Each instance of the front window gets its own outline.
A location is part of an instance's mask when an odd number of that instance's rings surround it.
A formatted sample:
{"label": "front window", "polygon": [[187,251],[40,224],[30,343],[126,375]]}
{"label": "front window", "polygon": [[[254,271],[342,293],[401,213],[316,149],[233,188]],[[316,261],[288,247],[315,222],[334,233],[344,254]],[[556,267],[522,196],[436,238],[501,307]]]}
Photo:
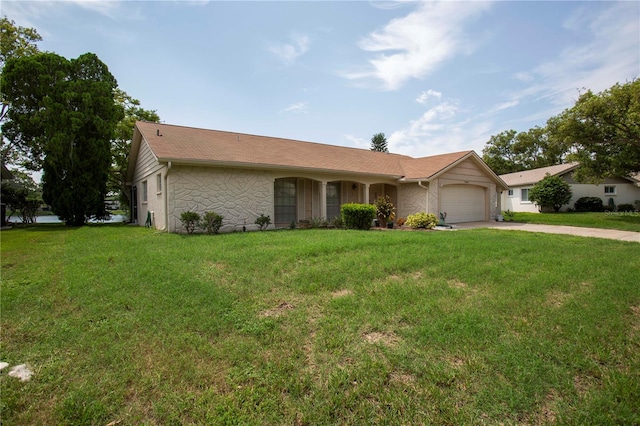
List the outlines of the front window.
{"label": "front window", "polygon": [[331,182],[327,184],[326,189],[327,211],[327,219],[332,220],[340,216],[340,182]]}
{"label": "front window", "polygon": [[614,186],[605,186],[604,189],[604,194],[609,195],[615,195],[616,193],[616,187]]}
{"label": "front window", "polygon": [[524,202],[529,202],[529,189],[521,189],[521,201]]}
{"label": "front window", "polygon": [[162,192],[162,176],[160,173],[156,175],[157,181],[157,192],[160,193]]}
{"label": "front window", "polygon": [[148,200],[148,188],[147,181],[143,181],[142,184],[142,200],[143,202],[147,202]]}
{"label": "front window", "polygon": [[514,193],[513,189],[509,189],[508,192],[508,197],[513,197]]}
{"label": "front window", "polygon": [[288,224],[296,221],[296,178],[287,178],[285,179],[276,179],[274,187],[275,205],[275,222]]}

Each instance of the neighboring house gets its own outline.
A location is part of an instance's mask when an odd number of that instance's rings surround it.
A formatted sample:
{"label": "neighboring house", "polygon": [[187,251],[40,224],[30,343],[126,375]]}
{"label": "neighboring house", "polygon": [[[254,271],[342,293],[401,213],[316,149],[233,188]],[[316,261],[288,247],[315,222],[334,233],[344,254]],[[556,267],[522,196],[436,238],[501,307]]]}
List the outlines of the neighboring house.
{"label": "neighboring house", "polygon": [[270,216],[275,227],[285,227],[318,218],[334,219],[340,215],[340,206],[345,203],[372,203],[378,196],[389,195],[397,209],[397,218],[424,211],[436,214],[447,212],[446,223],[494,220],[500,211],[499,193],[508,189],[504,183],[473,150],[421,158],[413,158],[409,156],[285,139],[138,121],[134,130],[127,174],[127,185],[131,188],[132,220],[142,226],[150,217],[154,228],[175,232],[183,231],[179,216],[185,211],[214,211],[224,217],[222,231],[255,229],[254,220],[262,214]]}
{"label": "neighboring house", "polygon": [[640,200],[640,181],[634,177],[630,178],[608,178],[599,184],[586,184],[580,183],[573,179],[573,172],[578,167],[578,163],[569,163],[501,175],[501,179],[509,186],[509,190],[502,193],[502,209],[517,212],[539,212],[538,206],[529,201],[529,192],[531,188],[548,174],[552,176],[559,176],[571,186],[572,198],[568,204],[563,206],[561,210],[565,211],[568,208],[572,208],[578,199],[584,197],[597,197],[602,199],[604,205],[609,204],[611,199],[616,204],[634,204],[635,200]]}

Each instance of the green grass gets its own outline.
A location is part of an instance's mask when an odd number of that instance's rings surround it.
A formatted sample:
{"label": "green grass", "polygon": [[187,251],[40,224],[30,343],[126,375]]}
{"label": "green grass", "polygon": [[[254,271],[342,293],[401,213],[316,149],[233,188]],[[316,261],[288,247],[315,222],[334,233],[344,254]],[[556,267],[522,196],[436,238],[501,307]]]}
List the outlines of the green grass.
{"label": "green grass", "polygon": [[315,230],[187,236],[158,233],[144,228],[119,225],[73,228],[41,225],[2,232],[2,340],[0,359],[14,365],[26,362],[36,373],[27,383],[0,373],[2,424],[216,424],[358,425],[365,424],[640,424],[640,273],[637,243],[512,231],[478,229],[453,232],[403,232]]}
{"label": "green grass", "polygon": [[614,229],[629,231],[640,232],[640,213],[636,212],[613,212],[591,213],[580,213],[576,212],[570,213],[565,212],[551,213],[536,213],[516,212],[514,218],[514,222],[555,225],[562,225],[597,228]]}

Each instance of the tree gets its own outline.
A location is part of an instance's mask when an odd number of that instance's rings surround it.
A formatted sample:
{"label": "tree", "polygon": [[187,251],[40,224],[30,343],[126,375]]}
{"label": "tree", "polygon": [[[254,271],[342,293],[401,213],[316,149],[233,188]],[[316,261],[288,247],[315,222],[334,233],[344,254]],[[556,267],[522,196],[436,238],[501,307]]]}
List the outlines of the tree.
{"label": "tree", "polygon": [[155,110],[146,110],[140,107],[140,101],[131,97],[125,92],[120,89],[116,89],[114,95],[116,103],[121,106],[124,112],[124,117],[117,123],[114,136],[111,142],[112,165],[109,177],[108,192],[113,193],[118,193],[121,205],[129,205],[130,194],[126,186],[126,173],[128,165],[128,160],[135,123],[140,120],[154,122],[159,122],[160,118]]}
{"label": "tree", "polygon": [[526,132],[517,132],[513,130],[504,131],[491,137],[483,150],[483,160],[497,175],[550,166],[563,163],[567,148],[557,140],[548,130],[548,126],[556,125],[552,122],[542,128],[537,126]]}
{"label": "tree", "polygon": [[510,173],[522,170],[514,150],[514,146],[516,142],[515,138],[518,133],[514,130],[507,130],[491,137],[483,150],[483,161],[498,175]]}
{"label": "tree", "polygon": [[[0,74],[4,70],[4,66],[9,59],[16,58],[20,58],[37,54],[39,50],[36,43],[42,40],[42,38],[35,29],[16,26],[14,21],[4,17],[0,19]],[[5,164],[21,164],[25,153],[21,152],[21,147],[14,146],[14,144],[2,137],[0,152],[0,157]],[[0,99],[1,103],[0,112],[0,123],[4,122],[10,106],[4,88],[0,93]]]}
{"label": "tree", "polygon": [[385,152],[389,153],[388,152],[387,140],[384,133],[376,133],[378,134],[374,134],[371,140],[371,144],[370,151]]}
{"label": "tree", "polygon": [[529,192],[529,199],[536,204],[542,209],[552,209],[557,212],[563,205],[568,204],[572,197],[572,193],[570,185],[560,177],[547,174],[541,181],[537,182]]}
{"label": "tree", "polygon": [[581,95],[574,106],[566,110],[557,117],[557,125],[553,130],[555,136],[572,147],[571,159],[580,163],[575,175],[578,180],[589,182],[598,182],[607,177],[627,176],[640,172],[640,80],[636,79],[625,84],[617,84],[596,95],[589,90]]}
{"label": "tree", "polygon": [[21,219],[23,223],[34,223],[36,220],[36,213],[42,202],[42,191],[40,187],[27,173],[17,170],[12,170],[13,180],[2,180],[1,191],[2,201],[8,206],[11,215],[18,215]]}
{"label": "tree", "polygon": [[113,96],[117,83],[105,64],[94,54],[88,53],[70,61],[53,53],[43,53],[37,55],[8,60],[3,71],[2,86],[11,104],[8,114],[8,122],[1,127],[8,138],[31,151],[34,166],[41,164],[43,168],[43,199],[67,225],[82,225],[88,217],[102,218],[107,215],[104,203],[111,160],[110,144],[113,137],[116,124],[123,116],[122,108],[115,102]]}

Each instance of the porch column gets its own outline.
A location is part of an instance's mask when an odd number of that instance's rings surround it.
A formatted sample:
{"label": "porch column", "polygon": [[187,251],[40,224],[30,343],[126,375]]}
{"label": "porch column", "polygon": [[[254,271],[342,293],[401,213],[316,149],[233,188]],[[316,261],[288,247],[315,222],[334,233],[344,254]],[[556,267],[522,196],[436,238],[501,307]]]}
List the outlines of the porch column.
{"label": "porch column", "polygon": [[327,217],[327,184],[326,180],[321,182],[320,205],[320,217],[326,219]]}
{"label": "porch column", "polygon": [[365,184],[364,199],[364,204],[369,204],[369,198],[370,184],[366,183],[368,184]]}

